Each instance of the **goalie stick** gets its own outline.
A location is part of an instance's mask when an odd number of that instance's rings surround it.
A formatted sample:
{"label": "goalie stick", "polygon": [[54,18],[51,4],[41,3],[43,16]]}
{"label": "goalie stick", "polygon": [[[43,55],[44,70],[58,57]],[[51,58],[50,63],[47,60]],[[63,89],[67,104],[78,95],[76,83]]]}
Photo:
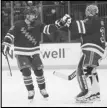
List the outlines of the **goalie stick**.
{"label": "goalie stick", "polygon": [[53,74],[58,77],[62,78],[66,80],[71,80],[76,77],[76,69],[72,74],[68,75],[66,75],[62,73],[54,71]]}

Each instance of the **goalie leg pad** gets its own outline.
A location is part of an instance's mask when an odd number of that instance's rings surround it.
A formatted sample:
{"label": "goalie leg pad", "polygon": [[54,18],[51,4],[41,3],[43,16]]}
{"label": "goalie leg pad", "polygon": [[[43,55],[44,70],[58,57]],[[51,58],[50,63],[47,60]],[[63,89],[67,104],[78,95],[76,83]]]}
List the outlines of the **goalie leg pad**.
{"label": "goalie leg pad", "polygon": [[84,74],[83,71],[83,66],[84,56],[83,54],[79,62],[77,70],[77,76],[80,76]]}
{"label": "goalie leg pad", "polygon": [[77,70],[77,80],[81,89],[81,91],[85,91],[85,89],[87,89],[86,79],[84,73],[83,67],[81,66],[83,66],[84,56],[83,54],[79,62]]}
{"label": "goalie leg pad", "polygon": [[92,73],[93,81],[92,88],[93,86],[93,94],[100,93],[100,88],[99,83],[98,72],[97,74],[96,69],[93,69]]}
{"label": "goalie leg pad", "polygon": [[[88,99],[93,96],[93,95],[97,93],[98,92],[94,93],[93,91],[95,91],[94,88],[95,88],[95,84],[94,83],[95,83],[95,79],[94,81],[95,77],[95,73],[94,72],[94,80],[93,77],[93,73],[94,67],[97,67],[99,65],[97,61],[94,62],[94,60],[96,57],[95,53],[91,52],[86,52],[88,51],[84,52],[84,55],[82,56],[78,66],[77,73],[77,77],[80,87],[82,91],[78,96],[77,94],[77,98],[80,99],[80,97],[84,98],[81,100]],[[96,74],[96,81],[98,81],[98,78]],[[83,91],[85,91],[88,90],[88,92],[87,93]],[[90,56],[93,58],[92,60],[90,57]],[[94,57],[91,56],[92,54],[93,56]],[[94,86],[92,85],[94,84]]]}

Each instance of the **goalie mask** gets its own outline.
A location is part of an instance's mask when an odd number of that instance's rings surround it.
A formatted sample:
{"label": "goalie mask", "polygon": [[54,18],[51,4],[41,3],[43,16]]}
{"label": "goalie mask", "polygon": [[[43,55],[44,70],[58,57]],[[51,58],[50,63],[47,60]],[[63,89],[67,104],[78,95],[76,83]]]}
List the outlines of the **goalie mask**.
{"label": "goalie mask", "polygon": [[87,6],[85,11],[86,17],[90,16],[94,16],[94,15],[98,14],[99,11],[97,5],[93,4]]}
{"label": "goalie mask", "polygon": [[24,14],[26,19],[30,21],[31,22],[35,21],[38,17],[39,16],[39,12],[38,12],[37,8],[33,7],[27,7],[29,8],[25,9]]}

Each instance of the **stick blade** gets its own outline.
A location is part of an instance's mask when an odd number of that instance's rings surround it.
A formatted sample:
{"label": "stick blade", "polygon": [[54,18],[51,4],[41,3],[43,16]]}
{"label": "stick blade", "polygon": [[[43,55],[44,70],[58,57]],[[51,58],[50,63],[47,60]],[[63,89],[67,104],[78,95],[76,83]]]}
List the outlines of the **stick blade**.
{"label": "stick blade", "polygon": [[68,80],[68,76],[60,72],[54,71],[53,74],[58,77],[63,79]]}
{"label": "stick blade", "polygon": [[76,71],[75,70],[72,74],[68,75],[67,75],[63,73],[54,71],[53,74],[58,77],[66,80],[70,80],[69,81],[73,79],[76,75]]}

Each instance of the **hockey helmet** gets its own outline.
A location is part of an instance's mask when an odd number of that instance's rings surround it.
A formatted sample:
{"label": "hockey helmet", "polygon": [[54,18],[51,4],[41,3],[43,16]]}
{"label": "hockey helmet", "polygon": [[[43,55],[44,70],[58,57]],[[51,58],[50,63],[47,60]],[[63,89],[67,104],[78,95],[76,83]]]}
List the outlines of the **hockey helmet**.
{"label": "hockey helmet", "polygon": [[86,16],[93,16],[97,14],[98,14],[99,11],[97,5],[93,4],[89,5],[86,7],[86,8],[85,12]]}

